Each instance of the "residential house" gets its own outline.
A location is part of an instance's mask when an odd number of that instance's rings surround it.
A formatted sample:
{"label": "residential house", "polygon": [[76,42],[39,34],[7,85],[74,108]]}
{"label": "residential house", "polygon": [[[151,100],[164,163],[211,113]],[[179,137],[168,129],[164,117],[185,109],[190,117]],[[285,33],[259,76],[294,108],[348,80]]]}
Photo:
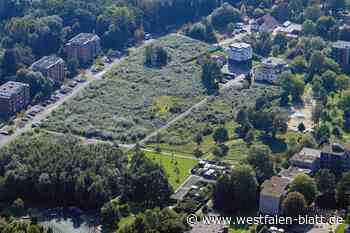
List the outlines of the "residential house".
{"label": "residential house", "polygon": [[302,30],[302,25],[300,24],[292,23],[291,21],[287,21],[282,24],[282,25],[275,28],[273,34],[276,35],[277,33],[281,33],[285,35],[289,38],[296,38],[301,34]]}
{"label": "residential house", "polygon": [[66,53],[68,58],[73,58],[79,60],[79,62],[83,65],[87,64],[93,61],[93,59],[99,55],[101,51],[100,38],[96,34],[86,33],[82,33],[69,40],[68,42],[65,46],[65,49],[64,49]]}
{"label": "residential house", "polygon": [[281,203],[284,198],[286,195],[288,190],[287,189],[290,182],[290,180],[289,179],[276,176],[274,176],[267,180],[262,184],[260,194],[259,211],[263,214],[275,215],[279,215],[280,213],[281,207]]}
{"label": "residential house", "polygon": [[262,32],[273,32],[279,25],[278,21],[271,15],[269,14],[267,14],[257,19],[257,21],[259,25],[259,31]]}
{"label": "residential house", "polygon": [[254,69],[254,73],[255,81],[266,82],[276,84],[278,83],[278,77],[280,74],[288,69],[288,64],[283,59],[272,57],[268,57],[270,58],[263,59],[261,64]]}
{"label": "residential house", "polygon": [[30,68],[35,71],[38,71],[42,73],[42,74],[56,83],[60,84],[63,83],[65,77],[65,73],[64,71],[65,67],[65,63],[63,59],[58,57],[54,55],[50,56],[45,56],[43,57],[39,60],[32,64]]}
{"label": "residential house", "polygon": [[0,117],[6,119],[10,117],[16,113],[22,110],[29,104],[30,100],[30,89],[29,85],[24,83],[10,81],[0,86]]}

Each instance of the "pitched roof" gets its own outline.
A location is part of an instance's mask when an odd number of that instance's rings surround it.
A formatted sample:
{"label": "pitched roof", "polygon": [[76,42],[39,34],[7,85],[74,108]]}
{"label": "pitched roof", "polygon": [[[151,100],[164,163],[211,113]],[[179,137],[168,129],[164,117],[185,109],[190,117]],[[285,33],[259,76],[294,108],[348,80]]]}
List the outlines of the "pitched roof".
{"label": "pitched roof", "polygon": [[273,30],[275,28],[279,25],[278,21],[271,15],[269,14],[267,14],[263,16],[258,19],[259,24],[261,25],[265,25],[269,30]]}

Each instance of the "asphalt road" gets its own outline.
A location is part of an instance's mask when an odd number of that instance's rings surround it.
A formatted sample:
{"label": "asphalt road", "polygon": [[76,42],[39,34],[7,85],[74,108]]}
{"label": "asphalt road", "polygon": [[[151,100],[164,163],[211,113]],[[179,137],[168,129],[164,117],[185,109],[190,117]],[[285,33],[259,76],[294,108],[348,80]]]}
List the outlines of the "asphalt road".
{"label": "asphalt road", "polygon": [[[66,94],[55,102],[45,107],[44,110],[35,115],[32,119],[25,123],[24,127],[21,128],[17,127],[12,135],[0,135],[0,148],[4,146],[12,141],[17,137],[23,133],[31,129],[33,123],[38,122],[43,120],[51,113],[64,103],[69,100],[75,97],[81,91],[94,81],[101,79],[113,66],[121,62],[124,58],[120,59],[115,59],[113,62],[109,64],[105,64],[104,70],[98,73],[92,74],[91,69],[87,70],[85,75],[87,78],[86,82],[80,83],[74,88],[73,88],[71,92]],[[27,112],[31,111],[29,109]]]}
{"label": "asphalt road", "polygon": [[[25,125],[21,128],[17,127],[14,131],[14,133],[10,135],[0,135],[0,148],[8,144],[18,137],[18,136],[31,129],[33,123],[39,122],[45,119],[50,114],[60,106],[67,101],[68,101],[78,95],[80,92],[94,81],[102,79],[105,74],[112,69],[112,67],[122,62],[126,57],[121,57],[123,58],[116,59],[111,63],[105,63],[104,69],[97,73],[93,73],[91,68],[86,70],[84,74],[87,78],[86,82],[80,83],[74,88],[73,88],[71,92],[66,94],[55,102],[47,106],[39,113],[35,115],[32,119],[25,123]],[[146,41],[140,45],[129,48],[129,51],[148,44],[152,43],[155,39],[151,39]],[[26,111],[27,113],[30,109]]]}

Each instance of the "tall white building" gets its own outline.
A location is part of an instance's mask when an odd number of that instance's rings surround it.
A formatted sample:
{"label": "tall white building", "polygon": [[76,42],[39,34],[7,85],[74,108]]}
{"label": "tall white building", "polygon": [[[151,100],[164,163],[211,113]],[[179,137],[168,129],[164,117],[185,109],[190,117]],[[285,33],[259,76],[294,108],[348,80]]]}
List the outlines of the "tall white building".
{"label": "tall white building", "polygon": [[251,45],[246,43],[233,43],[229,46],[228,50],[229,60],[235,62],[245,62],[251,60],[253,55],[253,51]]}

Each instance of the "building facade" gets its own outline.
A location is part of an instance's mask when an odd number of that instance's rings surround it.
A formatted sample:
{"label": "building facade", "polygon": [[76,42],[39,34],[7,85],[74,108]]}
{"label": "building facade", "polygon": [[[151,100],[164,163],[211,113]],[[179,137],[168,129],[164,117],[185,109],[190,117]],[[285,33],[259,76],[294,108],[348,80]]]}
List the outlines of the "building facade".
{"label": "building facade", "polygon": [[321,151],[315,149],[309,148],[304,147],[300,152],[293,155],[290,159],[290,164],[296,167],[308,169],[310,169],[313,175],[314,174],[320,169],[320,163]]}
{"label": "building facade", "polygon": [[332,145],[327,146],[322,150],[321,155],[320,162],[321,168],[328,169],[332,171],[337,174],[340,174],[344,172],[350,171],[350,149],[349,145],[332,144]]}
{"label": "building facade", "polygon": [[332,54],[331,52],[332,57],[339,65],[343,70],[344,71],[348,73],[350,72],[350,42],[348,41],[339,41],[333,43],[332,48]]}
{"label": "building facade", "polygon": [[0,117],[6,119],[10,117],[18,112],[22,110],[29,104],[30,100],[30,88],[28,84],[17,82],[10,81],[0,86]]}
{"label": "building facade", "polygon": [[65,70],[65,64],[64,60],[54,55],[50,56],[45,56],[31,65],[32,70],[41,72],[42,74],[56,83],[60,84],[64,81],[65,75],[64,68]]}
{"label": "building facade", "polygon": [[277,84],[278,82],[278,77],[280,74],[288,69],[288,66],[286,62],[282,59],[272,57],[268,57],[270,58],[263,59],[262,63],[254,70],[254,76],[256,81],[272,83],[273,84]]}
{"label": "building facade", "polygon": [[288,185],[291,181],[288,179],[276,176],[274,176],[267,180],[263,183],[261,188],[259,206],[259,210],[262,214],[275,215],[279,215],[280,213],[281,207],[281,203],[286,195],[288,190],[287,189]]}
{"label": "building facade", "polygon": [[227,50],[230,65],[233,65],[250,69],[252,65],[253,50],[251,45],[246,43],[232,43]]}
{"label": "building facade", "polygon": [[68,42],[65,46],[65,51],[69,59],[73,58],[79,60],[80,64],[84,65],[89,63],[100,54],[101,50],[100,39],[96,34],[86,33],[82,33],[69,40]]}

